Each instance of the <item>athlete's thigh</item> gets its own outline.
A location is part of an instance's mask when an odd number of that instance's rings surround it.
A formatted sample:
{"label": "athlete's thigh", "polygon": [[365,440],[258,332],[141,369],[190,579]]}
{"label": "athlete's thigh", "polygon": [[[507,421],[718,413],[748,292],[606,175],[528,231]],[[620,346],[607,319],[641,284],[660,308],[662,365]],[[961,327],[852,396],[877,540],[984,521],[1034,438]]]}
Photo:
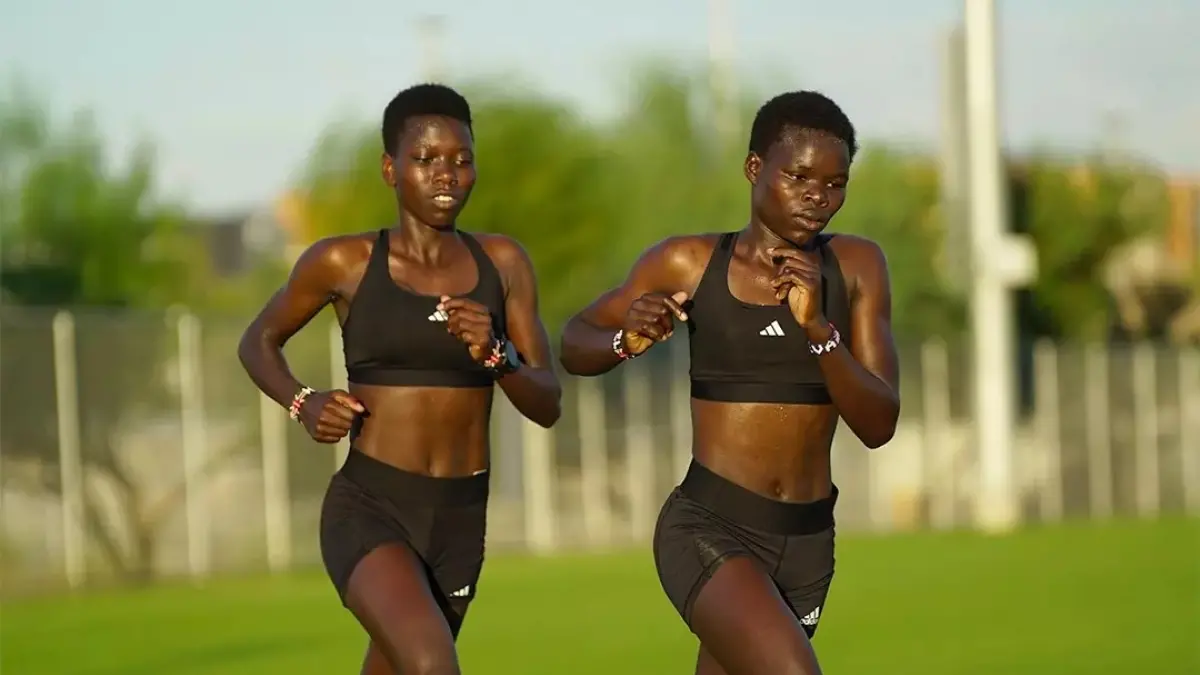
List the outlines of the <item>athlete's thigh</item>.
{"label": "athlete's thigh", "polygon": [[791,609],[781,596],[774,582],[753,558],[739,556],[728,559],[715,572],[696,598],[691,615],[691,627],[707,651],[723,668],[727,675],[819,675],[821,671],[807,636]]}
{"label": "athlete's thigh", "polygon": [[417,675],[460,675],[451,629],[429,587],[423,564],[405,543],[392,543],[377,547],[363,558],[355,568],[349,579],[346,605],[368,632],[374,645],[381,650],[395,672]]}

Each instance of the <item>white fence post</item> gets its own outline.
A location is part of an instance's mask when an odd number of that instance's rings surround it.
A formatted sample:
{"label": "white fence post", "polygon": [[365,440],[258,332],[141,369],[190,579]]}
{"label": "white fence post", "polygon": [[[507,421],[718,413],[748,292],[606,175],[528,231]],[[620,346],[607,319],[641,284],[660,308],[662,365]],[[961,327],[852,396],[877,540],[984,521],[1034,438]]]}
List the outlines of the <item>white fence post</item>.
{"label": "white fence post", "polygon": [[607,430],[607,410],[602,380],[594,377],[584,377],[575,379],[574,385],[577,395],[577,407],[580,453],[581,507],[586,539],[589,546],[605,545],[611,542],[612,532],[612,510],[609,498],[609,485]]}
{"label": "white fence post", "polygon": [[1133,381],[1135,440],[1135,476],[1137,513],[1145,518],[1158,514],[1160,506],[1160,478],[1158,448],[1159,429],[1157,396],[1156,355],[1153,345],[1140,341],[1133,349]]}
{"label": "white fence post", "polygon": [[1178,404],[1179,442],[1182,455],[1182,474],[1184,497],[1186,512],[1190,514],[1200,514],[1200,430],[1200,373],[1200,350],[1184,348],[1180,351],[1178,367],[1179,379]]}
{"label": "white fence post", "polygon": [[928,504],[931,525],[938,529],[949,529],[955,525],[957,493],[957,474],[951,442],[952,420],[947,346],[941,339],[933,338],[921,344],[920,359],[922,390],[924,442],[918,453],[919,472],[923,501]]}
{"label": "white fence post", "polygon": [[58,440],[62,497],[63,537],[65,572],[69,586],[74,589],[83,585],[86,574],[86,537],[84,527],[84,479],[82,470],[75,332],[73,316],[69,312],[61,311],[54,316],[52,327],[53,337]]}
{"label": "white fence post", "polygon": [[[340,324],[335,320],[331,325],[329,337],[329,344],[331,388],[347,390],[348,386],[347,376],[342,348],[342,337]],[[350,441],[348,436],[336,444],[334,450],[334,471],[339,471],[348,456],[350,445]]]}
{"label": "white fence post", "polygon": [[1046,522],[1057,522],[1063,518],[1063,491],[1060,394],[1057,350],[1053,342],[1044,338],[1035,344],[1034,351],[1035,403],[1039,445],[1044,453],[1042,460],[1042,483],[1040,493],[1040,516]]}
{"label": "white fence post", "polygon": [[689,375],[690,356],[688,347],[677,334],[671,345],[672,364],[670,373],[670,419],[672,430],[673,465],[677,481],[682,481],[692,460],[692,436],[691,383]]}
{"label": "white fence post", "polygon": [[525,538],[530,549],[539,553],[548,553],[556,548],[554,489],[555,468],[553,462],[554,447],[552,430],[544,429],[511,409],[512,414],[519,416],[521,444],[523,452],[523,473]]}
{"label": "white fence post", "polygon": [[655,474],[655,459],[653,441],[650,382],[644,364],[625,364],[623,381],[624,387],[626,454],[626,478],[630,516],[630,535],[636,541],[648,539],[652,531],[655,520],[653,501]]}
{"label": "white fence post", "polygon": [[199,320],[193,315],[185,312],[178,316],[176,324],[177,328],[183,461],[184,467],[188,565],[190,575],[196,579],[208,576],[210,564],[210,539],[211,517],[209,509],[206,471],[209,454],[203,396],[202,355]]}
{"label": "white fence post", "polygon": [[262,446],[262,462],[264,497],[265,532],[268,566],[272,572],[286,571],[292,563],[291,524],[288,462],[286,436],[287,416],[275,401],[264,394],[259,396],[260,404],[260,426]]}
{"label": "white fence post", "polygon": [[1107,519],[1113,515],[1113,477],[1112,473],[1109,371],[1109,356],[1103,345],[1090,343],[1085,347],[1084,360],[1084,383],[1087,423],[1085,427],[1088,452],[1089,494],[1090,518]]}

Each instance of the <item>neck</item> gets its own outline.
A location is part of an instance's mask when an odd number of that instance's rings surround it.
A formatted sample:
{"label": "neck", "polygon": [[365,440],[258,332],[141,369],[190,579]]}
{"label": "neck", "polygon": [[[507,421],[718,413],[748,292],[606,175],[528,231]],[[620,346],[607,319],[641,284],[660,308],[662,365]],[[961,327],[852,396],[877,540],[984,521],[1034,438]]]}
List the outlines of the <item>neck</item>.
{"label": "neck", "polygon": [[772,256],[767,252],[773,248],[801,248],[800,244],[784,239],[756,219],[752,219],[743,229],[739,237],[739,241],[744,243],[749,249],[752,258],[772,263]]}
{"label": "neck", "polygon": [[399,224],[392,229],[392,248],[406,257],[423,262],[436,263],[445,255],[447,245],[457,238],[457,233],[453,225],[440,228],[431,226],[422,222],[410,213],[402,211]]}

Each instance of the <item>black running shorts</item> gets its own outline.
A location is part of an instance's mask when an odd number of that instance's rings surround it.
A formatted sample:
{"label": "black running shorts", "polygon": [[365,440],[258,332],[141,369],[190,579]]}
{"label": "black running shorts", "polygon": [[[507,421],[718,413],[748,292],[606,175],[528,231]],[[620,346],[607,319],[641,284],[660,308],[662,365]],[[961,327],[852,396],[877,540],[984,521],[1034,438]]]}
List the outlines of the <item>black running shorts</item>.
{"label": "black running shorts", "polygon": [[827,499],[805,503],[785,503],[763,497],[729,481],[693,461],[683,482],[672,492],[662,508],[655,531],[653,549],[660,582],[666,594],[690,628],[693,605],[705,584],[724,562],[737,555],[755,560],[772,580],[810,637],[815,633],[834,573],[834,508],[837,498],[837,487]]}
{"label": "black running shorts", "polygon": [[345,464],[331,479],[322,507],[320,530],[320,545],[325,568],[344,605],[350,576],[357,564],[379,545],[399,543],[409,546],[423,564],[430,589],[456,635],[467,607],[476,594],[476,587],[483,565],[489,478],[488,472],[469,477],[437,478],[406,472],[351,449]]}

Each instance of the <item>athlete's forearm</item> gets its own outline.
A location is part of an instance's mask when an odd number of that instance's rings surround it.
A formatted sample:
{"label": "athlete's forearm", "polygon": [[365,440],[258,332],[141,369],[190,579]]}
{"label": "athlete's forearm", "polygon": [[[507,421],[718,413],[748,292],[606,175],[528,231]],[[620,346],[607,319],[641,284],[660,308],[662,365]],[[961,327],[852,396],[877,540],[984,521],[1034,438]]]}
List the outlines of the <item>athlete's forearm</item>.
{"label": "athlete's forearm", "polygon": [[[868,448],[875,449],[887,443],[894,435],[898,421],[900,405],[898,392],[881,379],[862,366],[845,344],[819,355],[818,360],[831,398],[841,417],[855,434]],[[816,344],[827,340],[832,333],[832,329],[818,327],[809,332],[810,340]]]}
{"label": "athlete's forearm", "polygon": [[523,365],[515,371],[501,377],[498,382],[505,394],[520,413],[543,428],[550,428],[561,417],[561,386],[552,368]]}
{"label": "athlete's forearm", "polygon": [[285,360],[282,347],[274,344],[252,325],[241,338],[238,348],[238,357],[246,372],[258,388],[270,398],[286,408],[291,404],[293,398],[302,386],[292,374]]}
{"label": "athlete's forearm", "polygon": [[613,337],[618,330],[595,327],[577,316],[571,319],[563,329],[560,348],[560,362],[568,373],[578,376],[597,376],[609,372],[623,361],[613,349]]}

